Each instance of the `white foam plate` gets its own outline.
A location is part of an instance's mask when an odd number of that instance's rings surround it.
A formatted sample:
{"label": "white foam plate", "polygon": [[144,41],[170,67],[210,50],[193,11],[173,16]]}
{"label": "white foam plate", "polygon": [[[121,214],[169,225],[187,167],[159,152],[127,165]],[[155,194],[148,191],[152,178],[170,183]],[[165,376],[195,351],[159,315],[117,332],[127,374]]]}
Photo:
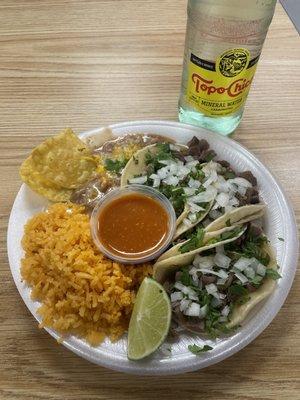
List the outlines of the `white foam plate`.
{"label": "white foam plate", "polygon": [[[116,136],[132,133],[152,133],[171,137],[178,142],[185,143],[194,136],[207,139],[212,149],[216,151],[219,157],[229,161],[236,170],[251,170],[258,180],[261,199],[267,204],[267,212],[264,223],[264,228],[270,241],[277,254],[277,259],[282,277],[278,282],[276,289],[271,296],[251,313],[241,328],[228,338],[223,338],[211,343],[215,349],[200,356],[196,356],[190,353],[187,348],[189,344],[203,344],[200,338],[182,334],[178,343],[172,345],[172,356],[168,357],[158,352],[151,358],[138,362],[129,361],[126,356],[126,336],[114,344],[107,340],[98,347],[92,347],[83,340],[76,337],[71,336],[63,342],[64,346],[80,356],[96,364],[116,370],[134,374],[163,375],[180,373],[200,369],[221,361],[240,350],[252,341],[264,330],[277,314],[284,302],[292,284],[296,268],[298,248],[297,232],[294,214],[289,202],[280,186],[271,174],[254,155],[235,141],[192,126],[174,122],[156,121],[137,121],[112,125],[111,129]],[[40,304],[30,299],[30,289],[21,281],[20,270],[20,261],[23,255],[21,245],[24,223],[47,205],[47,201],[30,190],[26,185],[22,185],[16,197],[10,216],[8,231],[8,252],[10,267],[16,286],[26,305],[38,322],[39,318],[36,311]],[[100,131],[100,128],[80,135],[83,139]],[[51,336],[57,339],[58,335],[53,329],[47,329]],[[278,237],[284,238],[284,242],[280,241]]]}

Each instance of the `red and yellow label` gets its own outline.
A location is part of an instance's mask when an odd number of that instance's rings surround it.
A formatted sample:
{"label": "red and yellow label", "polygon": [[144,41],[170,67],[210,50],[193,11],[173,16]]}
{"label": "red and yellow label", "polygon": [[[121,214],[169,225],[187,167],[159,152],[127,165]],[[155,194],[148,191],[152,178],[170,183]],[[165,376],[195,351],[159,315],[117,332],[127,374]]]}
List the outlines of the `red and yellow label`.
{"label": "red and yellow label", "polygon": [[228,116],[236,112],[245,103],[255,72],[259,56],[251,60],[249,51],[245,49],[230,49],[219,56],[215,63],[201,59],[192,53],[189,64],[188,79],[188,83],[186,97],[187,101],[197,110],[211,117]]}

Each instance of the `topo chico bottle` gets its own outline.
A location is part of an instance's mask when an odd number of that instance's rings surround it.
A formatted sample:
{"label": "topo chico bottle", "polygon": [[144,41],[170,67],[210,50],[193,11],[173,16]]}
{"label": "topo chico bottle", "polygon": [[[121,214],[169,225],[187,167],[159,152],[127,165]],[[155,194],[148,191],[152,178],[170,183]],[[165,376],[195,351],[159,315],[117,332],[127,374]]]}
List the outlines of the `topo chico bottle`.
{"label": "topo chico bottle", "polygon": [[250,89],[266,35],[275,10],[276,0],[188,0],[188,15],[181,92],[179,103],[179,121],[204,127],[225,135],[230,134],[238,125],[241,120],[246,99]]}

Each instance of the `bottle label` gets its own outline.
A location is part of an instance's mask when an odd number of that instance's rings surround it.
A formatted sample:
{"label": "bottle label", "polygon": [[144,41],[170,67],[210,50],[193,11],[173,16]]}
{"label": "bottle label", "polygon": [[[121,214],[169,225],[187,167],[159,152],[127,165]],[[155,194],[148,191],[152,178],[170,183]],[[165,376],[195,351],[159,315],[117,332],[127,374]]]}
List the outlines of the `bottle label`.
{"label": "bottle label", "polygon": [[188,79],[188,83],[186,96],[187,102],[199,111],[211,117],[228,116],[236,112],[245,103],[255,72],[259,58],[250,59],[250,52],[246,49],[241,48],[237,49],[231,49],[226,51],[219,56],[215,62],[203,60],[192,53],[189,62]]}

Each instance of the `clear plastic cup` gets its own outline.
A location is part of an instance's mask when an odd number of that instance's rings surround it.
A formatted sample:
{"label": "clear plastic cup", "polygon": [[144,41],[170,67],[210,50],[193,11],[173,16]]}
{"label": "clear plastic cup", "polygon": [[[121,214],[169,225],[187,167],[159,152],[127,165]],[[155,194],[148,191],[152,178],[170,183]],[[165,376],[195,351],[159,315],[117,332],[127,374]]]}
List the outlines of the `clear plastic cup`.
{"label": "clear plastic cup", "polygon": [[[94,242],[99,250],[109,258],[121,263],[132,264],[140,264],[157,258],[169,245],[174,235],[176,227],[176,215],[173,207],[170,201],[165,196],[155,189],[142,185],[129,185],[123,188],[119,188],[111,191],[104,196],[95,207],[92,213],[90,220],[91,231]],[[145,255],[138,258],[136,257],[122,257],[110,251],[101,241],[98,230],[99,216],[102,210],[112,201],[125,195],[131,194],[133,193],[143,194],[155,200],[166,210],[168,217],[168,232],[160,247],[155,248],[153,252],[145,252]]]}

